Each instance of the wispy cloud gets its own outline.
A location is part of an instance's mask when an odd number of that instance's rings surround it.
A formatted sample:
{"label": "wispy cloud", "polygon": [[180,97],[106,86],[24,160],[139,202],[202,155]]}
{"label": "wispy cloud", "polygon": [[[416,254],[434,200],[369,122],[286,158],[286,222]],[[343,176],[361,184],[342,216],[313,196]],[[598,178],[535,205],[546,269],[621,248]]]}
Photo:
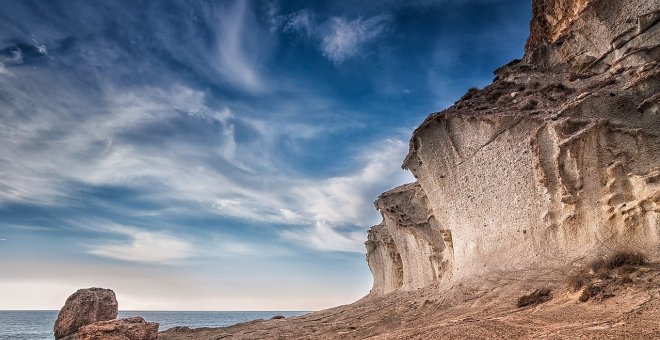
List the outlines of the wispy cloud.
{"label": "wispy cloud", "polygon": [[23,63],[23,56],[22,51],[18,48],[16,48],[11,50],[9,55],[0,55],[0,75],[11,76],[15,76],[7,67],[7,65],[17,65]]}
{"label": "wispy cloud", "polygon": [[266,85],[258,72],[259,65],[260,49],[263,45],[258,36],[258,27],[250,10],[248,1],[237,1],[217,15],[218,28],[216,32],[216,38],[215,47],[218,59],[216,65],[217,71],[233,84],[254,91],[259,91],[264,89]]}
{"label": "wispy cloud", "polygon": [[34,46],[40,54],[45,55],[49,54],[48,53],[48,51],[46,45],[34,38],[32,40],[34,44]]}
{"label": "wispy cloud", "polygon": [[180,238],[162,231],[148,231],[127,227],[115,227],[108,231],[126,237],[126,241],[121,241],[107,242],[93,246],[89,249],[89,253],[95,255],[115,259],[134,262],[159,263],[171,263],[174,261],[187,258],[193,253],[194,248],[192,244]]}
{"label": "wispy cloud", "polygon": [[303,36],[307,37],[311,37],[316,34],[315,30],[317,29],[316,25],[316,20],[314,12],[308,9],[305,9],[300,11],[293,13],[283,18],[283,25],[282,30],[286,32],[297,33]]}
{"label": "wispy cloud", "polygon": [[322,54],[335,64],[339,64],[365,51],[365,46],[375,41],[386,29],[391,20],[391,16],[383,14],[365,18],[360,17],[353,19],[342,16],[331,17],[323,22],[319,22],[315,13],[307,8],[285,16],[281,16],[281,27],[284,32],[295,33],[306,38],[313,38]]}
{"label": "wispy cloud", "polygon": [[293,189],[295,196],[303,199],[291,206],[300,211],[301,216],[308,216],[311,226],[287,230],[282,233],[283,237],[301,242],[310,247],[325,250],[363,252],[364,228],[378,222],[380,216],[371,208],[373,199],[386,188],[414,180],[410,174],[400,170],[399,164],[407,149],[407,145],[401,140],[388,139],[362,153],[363,163],[361,168],[353,174],[331,178],[315,182],[309,182]]}
{"label": "wispy cloud", "polygon": [[380,15],[365,20],[360,18],[353,20],[349,20],[343,17],[337,17],[331,18],[326,27],[321,42],[321,48],[325,56],[336,64],[339,64],[348,59],[363,51],[364,45],[372,41],[382,33],[385,28],[388,21],[389,17],[384,15]]}
{"label": "wispy cloud", "polygon": [[[188,207],[191,214],[205,213],[240,219],[251,222],[281,225],[283,236],[288,239],[303,240],[292,235],[298,232],[315,240],[305,245],[326,250],[359,251],[364,229],[375,222],[377,214],[371,207],[371,200],[381,191],[410,179],[398,166],[407,149],[406,143],[397,139],[379,141],[360,152],[353,160],[356,170],[345,175],[313,180],[301,174],[293,174],[276,161],[278,144],[285,138],[290,139],[289,122],[276,123],[250,118],[246,120],[226,107],[214,108],[208,106],[206,94],[177,84],[169,89],[148,87],[129,90],[106,89],[101,100],[89,99],[108,106],[96,106],[100,114],[72,115],[68,107],[88,107],[87,98],[70,98],[67,106],[49,105],[47,110],[34,112],[31,121],[7,123],[6,134],[0,132],[0,139],[6,141],[5,147],[0,153],[0,162],[7,165],[0,181],[1,192],[0,201],[57,205],[70,204],[68,199],[75,196],[78,185],[97,186],[111,185],[132,188],[146,197],[157,197],[157,205],[173,207]],[[136,233],[129,244],[109,245],[94,250],[95,255],[108,255],[114,252],[122,260],[137,253],[147,261],[166,260],[159,252],[159,245],[171,241],[174,246],[185,247],[162,235]],[[195,128],[195,135],[185,134],[167,128],[178,124]],[[31,141],[51,138],[52,134],[58,137],[40,148],[31,147]],[[236,125],[253,138],[247,141],[236,135]],[[153,258],[148,257],[144,248],[155,247]],[[162,133],[151,133],[149,139],[143,140],[143,134],[161,129]],[[296,123],[299,130],[314,129],[300,124]],[[177,139],[176,145],[168,141],[173,137]],[[34,101],[32,97],[24,97],[24,101]],[[308,138],[305,132],[299,138]]]}
{"label": "wispy cloud", "polygon": [[[273,79],[262,64],[269,58],[270,41],[250,2],[238,1],[211,6],[196,5],[185,9],[183,3],[172,3],[170,8],[155,4],[146,18],[108,3],[107,11],[124,14],[110,19],[103,16],[104,11],[93,11],[93,23],[117,20],[133,28],[135,24],[154,34],[133,36],[129,48],[100,31],[92,30],[88,39],[73,39],[78,31],[89,30],[75,20],[66,20],[68,15],[86,17],[84,8],[73,7],[61,25],[34,27],[38,34],[33,36],[19,15],[14,27],[22,32],[22,43],[2,47],[0,73],[14,77],[0,77],[0,90],[3,94],[0,113],[0,204],[19,204],[58,207],[81,205],[81,193],[110,186],[131,189],[133,199],[149,203],[149,210],[99,201],[106,208],[130,217],[162,219],[166,216],[213,216],[272,226],[284,239],[298,241],[312,248],[361,252],[363,233],[378,217],[370,202],[381,191],[411,179],[398,166],[406,151],[405,134],[362,138],[363,147],[353,147],[340,172],[333,170],[332,175],[321,175],[295,167],[299,157],[313,155],[314,143],[325,144],[339,132],[354,132],[367,128],[359,113],[347,111],[306,82],[304,87],[287,77],[273,86]],[[338,64],[356,56],[383,33],[390,19],[387,15],[354,18],[332,17],[323,21],[309,9],[276,19],[278,10],[273,7],[270,14],[284,32],[305,36],[329,59]],[[116,250],[124,258],[150,246],[156,249],[173,229],[152,237],[133,230],[121,244],[104,244],[95,254],[109,254],[108,249]],[[23,63],[46,63],[37,68],[16,65]],[[160,15],[177,11],[187,15],[173,17]],[[191,70],[200,82],[186,80]],[[232,89],[225,95],[222,85],[227,85]],[[238,98],[248,92],[251,99]],[[27,5],[22,13],[30,13]]]}

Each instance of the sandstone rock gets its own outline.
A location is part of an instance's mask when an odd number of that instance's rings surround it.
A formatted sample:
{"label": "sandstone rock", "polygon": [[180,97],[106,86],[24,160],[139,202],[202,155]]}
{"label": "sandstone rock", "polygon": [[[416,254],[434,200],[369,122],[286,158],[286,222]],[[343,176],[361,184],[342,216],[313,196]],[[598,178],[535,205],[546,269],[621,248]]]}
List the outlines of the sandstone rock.
{"label": "sandstone rock", "polygon": [[544,1],[533,1],[532,8],[532,20],[530,24],[530,35],[526,44],[526,50],[530,50],[535,48],[541,44],[547,42],[554,42],[578,16],[579,12],[585,8],[590,0],[546,0]]}
{"label": "sandstone rock", "polygon": [[383,216],[383,223],[372,228],[366,241],[368,262],[374,276],[374,293],[416,289],[438,281],[444,287],[469,277],[508,273],[566,269],[573,263],[615,250],[627,250],[647,254],[652,262],[660,259],[660,118],[657,110],[660,87],[660,2],[644,0],[616,1],[600,0],[535,0],[533,20],[524,58],[512,62],[497,70],[495,82],[481,90],[472,89],[452,107],[431,115],[414,131],[403,167],[411,171],[418,182],[393,189],[380,196],[375,204]]}
{"label": "sandstone rock", "polygon": [[60,311],[54,327],[55,338],[60,339],[77,331],[80,327],[100,321],[115,319],[118,314],[118,304],[114,293],[111,289],[95,288],[90,288],[79,290],[67,298],[65,304]]}
{"label": "sandstone rock", "polygon": [[383,214],[383,222],[370,230],[367,243],[367,260],[372,272],[385,271],[374,276],[373,292],[386,293],[396,289],[411,290],[425,286],[435,281],[441,280],[448,269],[451,256],[451,234],[440,226],[427,207],[427,198],[419,184],[415,182],[398,187],[380,195],[374,204]]}
{"label": "sandstone rock", "polygon": [[101,321],[81,327],[77,333],[71,335],[63,340],[156,340],[158,336],[159,323],[146,322],[142,317],[129,317],[131,318],[118,319],[107,321]]}
{"label": "sandstone rock", "polygon": [[382,294],[394,291],[402,287],[403,283],[403,267],[400,254],[387,228],[384,224],[380,224],[371,228],[368,232],[368,239],[365,243],[367,250],[367,261],[374,278],[373,286],[371,292],[375,294]]}

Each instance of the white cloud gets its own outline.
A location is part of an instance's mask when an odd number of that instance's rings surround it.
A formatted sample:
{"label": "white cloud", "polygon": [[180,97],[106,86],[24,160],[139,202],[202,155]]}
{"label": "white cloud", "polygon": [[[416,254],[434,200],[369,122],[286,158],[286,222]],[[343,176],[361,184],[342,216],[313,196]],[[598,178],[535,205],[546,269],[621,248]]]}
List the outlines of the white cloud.
{"label": "white cloud", "polygon": [[332,17],[321,23],[317,22],[315,13],[307,8],[285,16],[279,16],[277,20],[282,31],[297,34],[306,38],[313,38],[323,55],[335,64],[339,64],[363,52],[366,45],[372,42],[384,32],[390,19],[390,15],[378,15],[365,19],[360,17],[352,20],[346,17]]}
{"label": "white cloud", "polygon": [[14,73],[9,70],[5,65],[15,65],[23,63],[23,57],[22,52],[19,48],[15,48],[17,49],[11,50],[11,56],[9,57],[4,56],[0,56],[0,75],[15,76]]}
{"label": "white cloud", "polygon": [[23,62],[23,56],[22,51],[18,48],[17,48],[11,51],[11,57],[7,58],[5,58],[5,62],[13,64],[22,64]]}
{"label": "white cloud", "polygon": [[10,76],[14,76],[14,74],[6,68],[6,67],[1,61],[0,63],[0,75]]}
{"label": "white cloud", "polygon": [[361,230],[357,230],[350,232],[340,232],[332,226],[318,220],[313,227],[300,230],[288,230],[283,232],[282,236],[288,239],[294,240],[303,244],[308,247],[328,251],[337,251],[363,253],[365,252],[363,244],[365,240],[365,233]]}
{"label": "white cloud", "polygon": [[[137,198],[151,201],[157,196],[157,203],[172,208],[162,213],[195,214],[215,214],[247,221],[274,224],[290,239],[302,240],[285,231],[292,230],[313,238],[306,245],[325,249],[358,251],[365,231],[378,217],[370,202],[382,191],[409,180],[410,175],[399,169],[407,148],[406,143],[395,139],[379,142],[367,147],[351,161],[355,170],[343,175],[329,178],[311,179],[290,169],[278,159],[278,149],[285,138],[290,145],[324,131],[317,126],[289,120],[272,121],[250,117],[225,107],[209,107],[205,93],[182,86],[174,85],[169,88],[104,89],[103,98],[69,97],[65,100],[45,103],[38,100],[41,92],[35,91],[29,95],[16,92],[16,109],[5,110],[0,138],[5,147],[1,151],[0,202],[7,201],[47,205],[70,205],[79,185],[128,187],[139,193]],[[150,259],[142,249],[149,247],[158,248],[160,241],[172,241],[165,236],[137,234],[128,244],[111,244],[94,250],[97,255],[117,253],[116,257],[128,259],[134,253],[140,253],[140,257]],[[178,125],[183,118],[195,126],[195,133],[176,136],[149,134],[157,141],[148,143],[126,137],[146,135],[156,127]],[[29,119],[11,119],[13,111],[36,106]],[[237,123],[252,136],[249,140],[240,140],[236,134]],[[91,112],[81,116],[73,108],[95,108]],[[33,146],[34,141],[50,140],[39,148]],[[156,249],[151,260],[164,259]],[[140,211],[129,211],[121,213],[142,216]],[[66,84],[62,84],[53,95],[59,95]],[[63,94],[75,93],[76,88],[69,88]],[[176,241],[173,246],[186,247]]]}
{"label": "white cloud", "polygon": [[256,34],[258,30],[247,1],[236,1],[232,6],[219,13],[217,20],[216,44],[217,62],[211,63],[224,78],[232,84],[240,86],[251,91],[260,91],[265,88],[264,79],[259,75],[258,68],[261,47],[259,38]]}
{"label": "white cloud", "polygon": [[174,261],[186,258],[192,255],[194,249],[193,245],[179,237],[161,231],[155,232],[126,227],[113,227],[108,231],[127,237],[126,241],[107,242],[103,244],[92,246],[89,253],[94,255],[127,261],[153,263],[170,263]]}
{"label": "white cloud", "polygon": [[315,19],[315,15],[313,11],[306,9],[299,11],[291,14],[285,18],[283,27],[283,31],[297,33],[307,37],[311,37],[315,34],[316,26]]}
{"label": "white cloud", "polygon": [[369,219],[374,213],[372,202],[383,189],[410,179],[410,175],[400,169],[400,164],[407,150],[407,144],[400,140],[387,139],[360,154],[364,164],[355,173],[304,184],[294,189],[294,193],[305,201],[304,209],[315,221],[335,225],[362,225],[377,222]]}
{"label": "white cloud", "polygon": [[363,243],[365,239],[365,228],[379,222],[379,217],[372,204],[377,195],[386,189],[414,180],[411,174],[400,169],[400,163],[407,151],[407,144],[400,140],[389,139],[365,152],[360,156],[365,159],[363,166],[353,174],[316,181],[309,181],[292,189],[295,196],[302,199],[290,206],[297,208],[301,215],[307,216],[307,221],[311,221],[312,227],[283,231],[282,236],[286,238],[299,241],[311,247],[324,250],[364,252]]}
{"label": "white cloud", "polygon": [[34,44],[35,48],[37,48],[38,52],[44,55],[47,55],[48,53],[46,45],[37,40],[33,38],[32,40]]}
{"label": "white cloud", "polygon": [[363,45],[373,40],[382,33],[389,18],[388,16],[380,15],[364,20],[360,18],[353,20],[349,20],[343,17],[337,17],[331,18],[327,24],[321,43],[321,48],[324,55],[334,63],[339,64],[362,51]]}

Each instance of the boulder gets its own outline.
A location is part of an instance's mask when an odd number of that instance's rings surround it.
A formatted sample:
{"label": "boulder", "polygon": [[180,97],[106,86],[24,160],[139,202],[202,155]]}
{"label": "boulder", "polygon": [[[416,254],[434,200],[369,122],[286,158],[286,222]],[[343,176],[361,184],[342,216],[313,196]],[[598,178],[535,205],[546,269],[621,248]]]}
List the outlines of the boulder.
{"label": "boulder", "polygon": [[100,321],[111,320],[116,318],[118,314],[118,305],[115,294],[112,290],[100,288],[90,288],[79,290],[67,298],[65,304],[60,311],[54,326],[54,331],[55,339],[60,339],[76,332],[81,327]]}
{"label": "boulder", "polygon": [[101,321],[81,327],[78,332],[63,339],[64,340],[156,340],[158,336],[159,323],[147,322],[141,317],[129,317],[131,318],[118,319],[107,321]]}

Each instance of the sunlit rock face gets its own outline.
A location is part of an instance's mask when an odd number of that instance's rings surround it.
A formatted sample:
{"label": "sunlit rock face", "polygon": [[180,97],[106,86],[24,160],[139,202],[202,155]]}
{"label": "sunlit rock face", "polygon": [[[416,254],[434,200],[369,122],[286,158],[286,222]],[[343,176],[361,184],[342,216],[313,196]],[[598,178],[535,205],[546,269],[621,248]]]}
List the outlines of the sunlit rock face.
{"label": "sunlit rock face", "polygon": [[530,26],[530,34],[526,46],[526,50],[530,50],[536,48],[542,43],[555,42],[570,25],[577,19],[579,14],[588,4],[589,0],[549,0],[547,1],[533,1],[532,13],[533,17]]}
{"label": "sunlit rock face", "polygon": [[[375,203],[385,220],[370,233],[368,260],[375,278],[373,292],[380,293],[418,288],[437,281],[447,286],[458,280],[474,276],[565,268],[573,263],[616,250],[641,251],[652,260],[660,260],[660,64],[660,3],[650,0],[616,1],[534,0],[534,15],[525,57],[497,70],[495,83],[481,90],[471,90],[453,106],[442,112],[430,115],[413,133],[403,166],[414,174],[419,182],[394,189],[381,195]],[[387,247],[376,251],[384,239]],[[397,268],[386,273],[379,268]]]}
{"label": "sunlit rock face", "polygon": [[[368,240],[366,244],[368,250],[367,259],[375,279],[373,292],[388,292],[396,289],[409,290],[423,287],[433,282],[443,279],[451,263],[451,235],[448,230],[443,228],[429,210],[427,197],[418,183],[412,183],[395,188],[382,194],[375,202],[376,208],[380,210],[383,216],[383,222],[370,230]],[[389,270],[394,276],[385,275],[379,268],[394,268]]]}
{"label": "sunlit rock face", "polygon": [[368,233],[368,239],[365,243],[367,250],[367,261],[374,278],[372,293],[387,293],[401,288],[403,284],[403,268],[401,258],[396,245],[384,223],[371,228]]}

